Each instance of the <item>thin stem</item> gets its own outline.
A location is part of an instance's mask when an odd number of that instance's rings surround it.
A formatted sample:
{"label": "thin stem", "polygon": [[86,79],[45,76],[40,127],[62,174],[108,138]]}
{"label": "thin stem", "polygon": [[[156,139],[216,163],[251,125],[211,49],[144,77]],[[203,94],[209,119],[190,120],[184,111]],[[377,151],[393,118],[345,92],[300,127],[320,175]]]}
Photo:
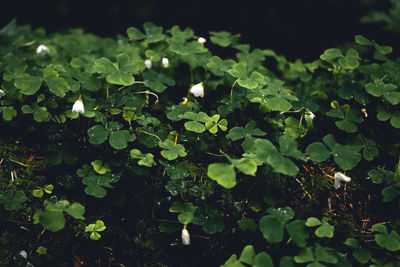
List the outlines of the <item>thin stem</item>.
{"label": "thin stem", "polygon": [[239,80],[241,78],[237,78],[239,79],[236,79],[231,88],[230,95],[230,97],[232,105],[233,105],[233,89],[236,84]]}
{"label": "thin stem", "polygon": [[144,90],[146,91],[133,92],[133,93],[142,94],[146,94],[146,95],[150,94],[156,97],[157,101],[156,99],[156,102],[159,102],[159,98],[158,95],[148,90]]}
{"label": "thin stem", "polygon": [[158,142],[162,142],[162,140],[157,135],[141,130],[135,129],[136,132],[144,133],[145,134],[155,137],[160,141]]}

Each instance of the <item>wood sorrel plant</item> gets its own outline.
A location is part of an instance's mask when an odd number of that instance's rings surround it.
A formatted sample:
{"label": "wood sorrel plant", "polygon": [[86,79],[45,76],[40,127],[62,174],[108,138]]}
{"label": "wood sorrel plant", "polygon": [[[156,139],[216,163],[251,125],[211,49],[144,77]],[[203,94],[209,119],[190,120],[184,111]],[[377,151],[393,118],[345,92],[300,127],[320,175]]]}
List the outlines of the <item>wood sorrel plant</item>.
{"label": "wood sorrel plant", "polygon": [[[12,22],[0,31],[1,115],[2,139],[7,140],[28,140],[25,131],[33,132],[29,142],[38,142],[37,150],[44,155],[48,169],[64,168],[67,173],[50,177],[41,184],[32,184],[26,176],[11,182],[6,174],[1,179],[0,203],[4,203],[5,214],[26,222],[28,228],[58,232],[66,227],[77,235],[99,240],[115,227],[106,219],[110,210],[103,209],[92,200],[116,209],[143,205],[145,211],[151,213],[151,224],[157,224],[161,235],[178,237],[184,228],[185,245],[201,242],[199,236],[218,241],[217,246],[226,247],[229,236],[238,235],[240,247],[251,241],[246,234],[266,251],[256,254],[253,246],[246,246],[238,260],[233,249],[227,250],[218,261],[226,266],[263,266],[305,264],[313,266],[364,264],[399,264],[400,241],[397,218],[369,209],[371,194],[381,208],[385,208],[387,202],[396,202],[400,191],[397,141],[400,125],[399,60],[390,58],[392,49],[358,34],[350,49],[327,48],[314,62],[290,61],[268,49],[254,49],[238,40],[241,35],[224,32],[210,32],[209,40],[197,37],[191,28],[181,29],[178,25],[166,30],[150,22],[144,24],[142,29],[129,27],[126,35],[114,39],[97,37],[77,29],[64,33],[46,34],[43,29],[32,29],[28,26],[18,27]],[[218,46],[232,50],[230,57],[222,58],[212,52]],[[334,177],[348,177],[344,185],[334,187]],[[154,193],[145,195],[133,186],[139,184]],[[272,70],[266,67],[267,61],[277,63]],[[365,202],[364,213],[354,207]],[[87,211],[91,219],[82,224]],[[346,245],[355,249],[351,256]],[[120,216],[130,216],[128,209]],[[46,191],[48,183],[55,186]],[[35,250],[43,244],[35,244]]]}

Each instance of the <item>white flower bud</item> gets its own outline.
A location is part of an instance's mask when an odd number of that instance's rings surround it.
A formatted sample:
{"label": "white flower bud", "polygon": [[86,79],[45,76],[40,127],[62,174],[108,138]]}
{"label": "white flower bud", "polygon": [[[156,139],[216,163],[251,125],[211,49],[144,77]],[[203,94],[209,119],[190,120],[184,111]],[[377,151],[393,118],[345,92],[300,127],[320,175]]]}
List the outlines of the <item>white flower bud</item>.
{"label": "white flower bud", "polygon": [[190,89],[190,93],[191,93],[196,97],[204,97],[204,86],[202,81],[201,83],[199,83],[195,85],[193,85]]}
{"label": "white flower bud", "polygon": [[165,57],[163,58],[162,59],[162,65],[164,68],[168,68],[169,66],[169,59]]}
{"label": "white flower bud", "polygon": [[202,37],[199,37],[197,41],[200,43],[204,44],[206,41],[206,39]]}
{"label": "white flower bud", "polygon": [[0,99],[5,96],[5,92],[4,91],[0,89]]}
{"label": "white flower bud", "polygon": [[182,230],[182,235],[181,233],[182,243],[184,245],[190,245],[190,235],[187,229],[185,228],[183,229]]}
{"label": "white flower bud", "polygon": [[309,111],[309,115],[312,120],[317,116],[313,113],[314,112]]}
{"label": "white flower bud", "polygon": [[152,61],[150,59],[146,59],[144,62],[147,69],[148,69],[152,68]]}
{"label": "white flower bud", "polygon": [[334,188],[337,189],[341,187],[341,183],[343,182],[347,183],[351,181],[351,178],[347,176],[340,172],[336,172],[338,173],[335,173],[334,178]]}
{"label": "white flower bud", "polygon": [[36,50],[36,53],[41,56],[43,56],[49,53],[50,52],[48,47],[45,47],[47,46],[41,44],[41,45],[38,46]]}
{"label": "white flower bud", "polygon": [[72,108],[73,113],[74,112],[77,112],[81,114],[85,113],[84,112],[84,105],[81,99],[79,98],[80,99],[76,100]]}

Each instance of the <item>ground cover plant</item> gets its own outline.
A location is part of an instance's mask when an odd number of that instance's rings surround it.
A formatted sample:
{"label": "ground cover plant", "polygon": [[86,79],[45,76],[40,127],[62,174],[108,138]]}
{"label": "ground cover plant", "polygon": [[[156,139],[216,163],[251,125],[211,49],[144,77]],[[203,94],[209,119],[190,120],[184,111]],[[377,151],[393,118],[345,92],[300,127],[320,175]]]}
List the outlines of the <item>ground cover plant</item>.
{"label": "ground cover plant", "polygon": [[125,34],[112,38],[102,38],[78,29],[49,34],[42,28],[33,29],[13,21],[0,30],[1,115],[0,194],[0,264],[8,266],[225,266],[398,266],[400,262],[399,210],[400,180],[399,149],[400,105],[400,59],[392,55],[392,47],[370,36],[356,35],[353,42],[344,47],[326,49],[311,62],[291,61],[271,50],[256,48],[240,42],[240,34],[210,31],[207,37],[197,36],[192,29],[175,26],[167,30],[149,21],[141,27],[129,27]]}

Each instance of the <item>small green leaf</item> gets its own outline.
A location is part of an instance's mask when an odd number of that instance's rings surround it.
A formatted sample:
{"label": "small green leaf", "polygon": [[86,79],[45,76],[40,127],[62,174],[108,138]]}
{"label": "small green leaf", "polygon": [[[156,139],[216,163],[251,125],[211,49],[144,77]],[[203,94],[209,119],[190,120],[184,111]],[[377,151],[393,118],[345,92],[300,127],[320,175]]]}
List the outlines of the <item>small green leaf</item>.
{"label": "small green leaf", "polygon": [[227,47],[237,42],[240,36],[239,34],[233,35],[231,33],[224,31],[216,32],[210,31],[210,38],[211,42],[218,45],[223,47]]}
{"label": "small green leaf", "polygon": [[361,154],[357,151],[355,151],[352,147],[347,145],[343,145],[336,143],[333,148],[332,153],[334,157],[334,161],[338,164],[341,169],[346,170],[350,170],[356,166],[361,159],[362,158]]}
{"label": "small green leaf", "polygon": [[305,222],[302,220],[295,220],[285,225],[285,227],[289,235],[292,239],[295,244],[300,247],[305,247],[307,244],[307,240],[310,234],[306,231],[305,226]]}
{"label": "small green leaf", "polygon": [[371,258],[371,257],[370,253],[366,250],[361,248],[362,249],[358,249],[353,252],[353,256],[356,260],[362,264],[364,264],[368,263]]}
{"label": "small green leaf", "polygon": [[96,160],[92,162],[91,161],[91,166],[92,164],[94,170],[98,173],[101,174],[105,174],[106,172],[110,172],[111,170],[109,164],[105,164],[104,166],[101,160]]}
{"label": "small green leaf", "polygon": [[373,45],[373,43],[365,37],[362,35],[356,35],[355,37],[355,41],[357,44],[364,45]]}
{"label": "small green leaf", "polygon": [[309,217],[306,221],[305,225],[309,227],[313,227],[321,225],[323,223],[317,218],[313,217]]}
{"label": "small green leaf", "polygon": [[328,159],[330,155],[331,154],[323,143],[319,142],[315,142],[307,146],[306,151],[306,152],[309,156],[310,159],[317,162],[322,162]]}
{"label": "small green leaf", "polygon": [[309,247],[305,247],[300,251],[299,255],[298,255],[293,258],[296,263],[302,263],[311,262],[315,260],[312,249]]}
{"label": "small green leaf", "polygon": [[236,64],[232,66],[232,68],[227,72],[230,74],[234,77],[237,78],[247,78],[247,69],[245,64],[243,63],[236,63]]}
{"label": "small green leaf", "polygon": [[100,234],[97,232],[92,232],[90,235],[90,239],[95,240],[99,240],[101,238],[101,234]]}
{"label": "small green leaf", "polygon": [[170,208],[169,211],[175,213],[180,213],[178,216],[178,220],[183,224],[188,224],[192,222],[195,210],[198,209],[192,203],[188,202],[184,203],[178,202],[174,202]]}
{"label": "small green leaf", "polygon": [[37,189],[36,189],[32,191],[32,195],[38,198],[42,198],[44,193],[43,194],[43,189],[41,188]]}
{"label": "small green leaf", "polygon": [[274,267],[274,265],[271,257],[268,253],[264,252],[259,252],[254,259],[254,263],[256,263],[252,266],[257,267]]}
{"label": "small green leaf", "polygon": [[36,251],[39,255],[46,255],[47,253],[47,248],[43,246],[39,246]]}
{"label": "small green leaf", "polygon": [[129,39],[134,40],[140,40],[145,38],[145,36],[141,31],[134,27],[129,27],[127,30],[127,34],[129,38]]}
{"label": "small green leaf", "polygon": [[328,238],[332,238],[334,235],[334,226],[330,225],[328,222],[324,221],[322,221],[322,225],[318,227],[315,231],[315,235],[320,238],[324,238],[324,237]]}
{"label": "small green leaf", "polygon": [[97,145],[102,144],[105,140],[106,142],[109,132],[101,125],[96,125],[88,129],[89,142],[92,144]]}
{"label": "small green leaf", "polygon": [[280,261],[279,266],[280,267],[295,267],[294,262],[292,257],[288,256],[283,256]]}
{"label": "small green leaf", "polygon": [[263,237],[270,243],[278,243],[282,241],[283,239],[284,233],[284,229],[283,224],[280,223],[277,219],[270,215],[265,215],[267,216],[262,217],[260,221],[259,222],[259,228],[262,233],[263,233]]}
{"label": "small green leaf", "polygon": [[68,91],[70,90],[70,86],[69,85],[65,79],[61,77],[50,77],[46,79],[46,83],[50,91],[60,98],[63,98]]}
{"label": "small green leaf", "polygon": [[184,125],[186,129],[193,132],[200,133],[204,132],[206,129],[205,125],[197,121],[188,121],[187,123],[186,121]]}
{"label": "small green leaf", "polygon": [[64,211],[76,219],[84,220],[83,214],[85,213],[85,207],[79,203],[77,202],[75,202],[73,203]]}
{"label": "small green leaf", "polygon": [[247,158],[241,158],[243,159],[233,160],[232,161],[232,162],[235,168],[239,169],[242,172],[248,175],[250,175],[255,176],[257,169],[257,165],[254,160]]}
{"label": "small green leaf", "polygon": [[42,189],[48,194],[51,194],[54,188],[55,187],[51,184],[47,185]]}
{"label": "small green leaf", "polygon": [[334,251],[333,249],[321,246],[317,243],[314,250],[314,255],[317,261],[329,263],[333,264],[338,263],[338,259],[333,255]]}
{"label": "small green leaf", "polygon": [[109,142],[111,146],[112,147],[119,150],[127,147],[129,142],[133,141],[135,139],[135,135],[131,134],[129,131],[130,130],[120,130],[118,131],[113,131],[110,133]]}
{"label": "small green leaf", "polygon": [[27,74],[25,74],[17,76],[14,82],[15,87],[16,87],[21,90],[21,93],[25,95],[34,95],[39,89],[41,87],[42,81],[40,77],[31,76]]}
{"label": "small green leaf", "polygon": [[391,186],[387,186],[382,190],[383,202],[389,202],[395,199],[400,193],[400,191],[395,188],[396,187]]}
{"label": "small green leaf", "polygon": [[53,232],[56,232],[64,228],[65,224],[65,219],[62,210],[47,210],[43,211],[39,211],[39,221],[42,226],[47,229]]}
{"label": "small green leaf", "polygon": [[233,165],[222,163],[213,163],[208,166],[207,173],[207,175],[212,179],[216,181],[222,186],[228,189],[233,188],[236,184],[236,177]]}
{"label": "small green leaf", "polygon": [[255,250],[254,252],[254,248],[252,245],[249,245],[245,246],[241,253],[239,260],[240,261],[247,264],[252,265],[254,264],[254,259],[256,255]]}

